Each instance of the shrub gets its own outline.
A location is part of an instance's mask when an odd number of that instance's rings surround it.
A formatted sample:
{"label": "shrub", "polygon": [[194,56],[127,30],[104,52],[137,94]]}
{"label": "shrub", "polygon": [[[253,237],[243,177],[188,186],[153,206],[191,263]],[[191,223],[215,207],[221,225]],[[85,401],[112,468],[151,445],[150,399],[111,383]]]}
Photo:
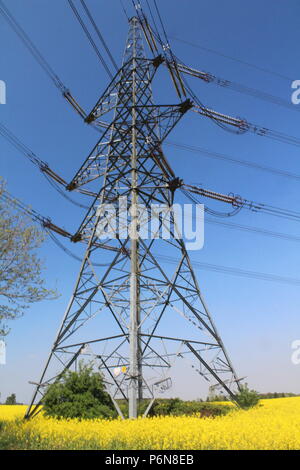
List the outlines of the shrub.
{"label": "shrub", "polygon": [[184,401],[178,398],[174,398],[172,399],[158,399],[154,402],[153,406],[150,411],[149,415],[152,416],[183,416],[181,415],[191,416],[196,414],[200,414],[200,416],[214,416],[225,415],[230,411],[230,407],[222,405],[218,405],[214,404],[196,401]]}
{"label": "shrub", "polygon": [[109,394],[106,392],[101,374],[93,372],[92,368],[80,363],[78,372],[67,371],[63,376],[60,381],[50,385],[43,400],[43,407],[45,415],[60,418],[69,418],[92,419],[100,417],[104,418],[115,417],[116,414]]}
{"label": "shrub", "polygon": [[249,390],[248,385],[246,384],[241,386],[240,392],[236,396],[238,404],[244,409],[248,409],[253,407],[257,405],[259,402],[259,394],[254,390]]}

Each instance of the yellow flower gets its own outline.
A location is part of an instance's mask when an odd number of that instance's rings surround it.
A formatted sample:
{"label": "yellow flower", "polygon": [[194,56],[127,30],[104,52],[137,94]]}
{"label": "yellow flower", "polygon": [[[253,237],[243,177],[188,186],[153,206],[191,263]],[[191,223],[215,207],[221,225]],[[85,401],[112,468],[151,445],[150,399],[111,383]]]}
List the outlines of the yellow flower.
{"label": "yellow flower", "polygon": [[23,436],[30,435],[30,448],[53,449],[154,449],[162,450],[171,449],[274,449],[300,449],[300,397],[261,400],[260,405],[247,411],[234,409],[227,415],[214,418],[202,418],[195,416],[139,418],[135,420],[107,420],[99,419],[82,421],[76,420],[58,420],[47,418],[41,413],[35,418],[29,421],[14,420],[24,416],[26,406],[0,406],[0,421],[9,421],[7,429],[21,440]]}

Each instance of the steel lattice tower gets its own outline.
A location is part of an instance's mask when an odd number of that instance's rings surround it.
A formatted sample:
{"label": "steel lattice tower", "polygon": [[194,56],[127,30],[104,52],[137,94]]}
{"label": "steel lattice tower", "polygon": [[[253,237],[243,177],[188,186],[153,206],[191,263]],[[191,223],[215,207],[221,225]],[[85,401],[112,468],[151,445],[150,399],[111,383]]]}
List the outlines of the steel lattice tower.
{"label": "steel lattice tower", "polygon": [[[239,386],[239,382],[201,293],[183,240],[174,236],[175,224],[172,212],[170,218],[172,230],[170,239],[153,238],[148,239],[141,237],[141,222],[151,215],[151,205],[156,204],[171,207],[178,182],[160,147],[166,137],[192,105],[189,100],[173,105],[155,105],[152,98],[151,83],[163,58],[147,59],[144,52],[142,33],[138,19],[134,17],[131,21],[122,66],[85,121],[101,130],[101,138],[67,187],[69,191],[79,191],[94,199],[73,240],[75,242],[86,242],[87,246],[73,293],[40,380],[37,384],[26,418],[35,415],[48,385],[59,379],[66,370],[75,366],[79,357],[88,358],[103,373],[108,390],[119,413],[118,398],[128,399],[130,417],[136,417],[138,399],[149,398],[148,412],[154,400],[158,389],[167,389],[170,384],[169,370],[174,361],[188,358],[201,376],[223,387],[233,400]],[[167,269],[157,260],[158,248],[179,260],[174,270]],[[111,123],[106,125],[100,119],[105,114],[111,114]],[[165,220],[157,216],[158,231],[164,228]],[[110,214],[117,216],[120,225],[117,229]],[[140,203],[146,208],[144,218],[140,217]]]}

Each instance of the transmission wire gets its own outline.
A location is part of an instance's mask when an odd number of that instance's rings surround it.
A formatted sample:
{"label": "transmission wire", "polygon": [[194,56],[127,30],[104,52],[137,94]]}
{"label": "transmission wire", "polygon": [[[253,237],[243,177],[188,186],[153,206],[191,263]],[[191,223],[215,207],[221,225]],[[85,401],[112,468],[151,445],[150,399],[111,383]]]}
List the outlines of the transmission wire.
{"label": "transmission wire", "polygon": [[38,50],[29,37],[4,4],[2,0],[0,0],[0,13],[9,24],[21,40],[26,47],[46,73],[51,79],[54,83],[56,87],[63,91],[66,91],[66,88],[60,79],[46,60],[39,50]]}
{"label": "transmission wire", "polygon": [[80,0],[83,7],[95,30],[99,38],[109,57],[112,63],[116,70],[117,71],[119,69],[102,35],[99,29],[99,28],[95,22],[91,13],[86,4],[84,0]]}
{"label": "transmission wire", "polygon": [[67,0],[69,4],[69,5],[87,37],[92,47],[96,53],[101,63],[112,81],[113,77],[113,76],[108,66],[107,65],[105,60],[99,50],[91,35],[88,30],[79,13],[72,0]]}

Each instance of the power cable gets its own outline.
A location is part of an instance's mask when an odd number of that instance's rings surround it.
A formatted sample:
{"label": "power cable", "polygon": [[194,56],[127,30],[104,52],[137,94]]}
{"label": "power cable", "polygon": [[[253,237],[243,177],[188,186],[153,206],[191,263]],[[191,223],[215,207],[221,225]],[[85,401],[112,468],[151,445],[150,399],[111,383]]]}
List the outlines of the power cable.
{"label": "power cable", "polygon": [[[256,212],[263,213],[280,217],[295,221],[300,221],[300,212],[271,205],[248,200],[232,193],[228,195],[223,194],[203,188],[201,185],[190,185],[182,182],[180,188],[183,193],[196,204],[200,203],[198,197],[204,197],[209,198],[230,204],[236,209],[239,210],[245,208],[251,211]],[[222,213],[215,212],[215,215],[222,216],[222,217],[235,215],[236,212]]]}
{"label": "power cable", "polygon": [[[199,99],[188,84],[184,76],[182,80],[191,97],[195,103],[199,106],[200,110],[200,114],[204,115],[209,118],[217,125],[227,131],[233,133],[243,133],[247,131],[250,131],[260,136],[264,136],[276,141],[289,144],[291,145],[300,146],[300,139],[296,137],[278,131],[274,131],[265,127],[247,122],[247,121],[242,119],[240,120],[241,124],[238,131],[235,131],[227,125],[218,120],[218,116],[215,116],[213,112],[206,107]],[[175,66],[176,62],[180,62],[177,57],[173,53],[169,46],[170,53],[172,57],[174,66]],[[156,6],[164,32],[167,41],[168,39],[165,28],[163,26],[162,20],[156,3]],[[163,46],[162,42],[160,38],[156,38],[160,43]]]}
{"label": "power cable", "polygon": [[179,38],[172,35],[170,35],[171,38],[179,42],[187,44],[187,45],[201,49],[205,51],[231,60],[245,65],[266,73],[276,76],[285,80],[293,81],[295,79],[277,72],[272,71],[256,65],[231,56],[225,54],[210,48],[207,48],[199,45],[192,42],[180,39]]}
{"label": "power cable", "polygon": [[57,88],[59,88],[63,92],[67,91],[65,86],[41,53],[40,52],[33,43],[27,34],[13,16],[4,4],[2,0],[0,0],[0,13],[9,24],[21,40],[26,47],[46,73],[49,77],[54,83]]}
{"label": "power cable", "polygon": [[[221,115],[212,110],[208,109],[200,100],[192,90],[183,76],[181,80],[192,99],[196,104],[194,111],[211,119],[214,123],[228,132],[240,134],[249,131],[257,135],[266,137],[276,141],[300,147],[300,138],[289,135],[279,131],[275,131],[262,126],[247,122],[245,119],[233,119],[227,116]],[[173,54],[168,41],[168,48],[171,60],[168,59],[163,42],[158,34],[153,31],[153,34],[161,45],[163,49],[167,64],[170,66],[169,61],[176,69],[178,60],[176,56]],[[164,33],[167,40],[168,40],[165,28],[164,29]],[[233,130],[231,126],[235,127],[239,130]],[[132,1],[135,6],[134,0]],[[138,10],[137,6],[134,7]],[[141,9],[140,3],[139,8]],[[141,18],[140,21],[142,23]],[[179,73],[178,68],[177,71]],[[160,19],[161,21],[161,14]]]}
{"label": "power cable", "polygon": [[[59,229],[60,228],[51,223],[51,219],[42,215],[22,202],[18,199],[13,197],[10,193],[6,191],[2,191],[0,195],[0,199],[2,199],[21,212],[26,215],[30,217],[34,222],[38,222],[41,226],[48,234],[55,244],[67,254],[78,261],[82,262],[82,258],[80,258],[63,245],[57,238],[52,231],[53,230],[58,229],[60,233],[64,236],[70,238],[70,234],[63,229]],[[112,263],[93,263],[94,266],[98,266],[103,267],[108,266]]]}
{"label": "power cable", "polygon": [[[183,77],[183,81],[185,86],[194,102],[197,104],[200,109],[200,111],[196,109],[195,111],[207,117],[211,118],[214,122],[225,130],[229,132],[238,133],[244,133],[249,131],[257,135],[266,137],[276,141],[296,146],[300,146],[300,138],[286,134],[282,132],[273,130],[259,125],[251,123],[244,119],[240,119],[239,130],[235,131],[219,122],[218,121],[218,115],[214,116],[214,112],[210,110],[202,103],[189,86],[185,77]],[[178,61],[178,59],[175,55],[176,60]]]}
{"label": "power cable", "polygon": [[129,16],[122,0],[119,0],[121,7],[128,21],[129,21]]}
{"label": "power cable", "polygon": [[162,28],[166,41],[167,45],[169,45],[169,42],[165,27],[164,26],[161,15],[158,8],[156,0],[152,0],[154,1],[154,5],[160,22]]}
{"label": "power cable", "polygon": [[61,92],[63,96],[82,118],[85,119],[86,115],[84,111],[71,94],[69,90],[63,83],[53,69],[49,64],[41,53],[33,43],[29,36],[15,19],[4,4],[2,0],[0,0],[0,13],[3,17],[8,23],[24,45],[30,53],[54,84]]}
{"label": "power cable", "polygon": [[149,0],[146,0],[146,1],[150,14],[155,30],[158,38],[159,38],[159,41],[162,45],[163,41],[161,39],[158,27],[157,26],[154,16],[152,12],[152,10],[149,3]]}
{"label": "power cable", "polygon": [[80,0],[83,7],[95,30],[97,35],[99,38],[109,57],[116,71],[120,70],[119,69],[103,37],[103,36],[100,31],[99,28],[95,22],[91,13],[86,4],[84,0]]}
{"label": "power cable", "polygon": [[262,91],[254,88],[248,87],[239,83],[218,77],[211,73],[210,72],[200,71],[183,64],[180,60],[177,65],[179,71],[186,74],[200,79],[206,83],[212,83],[223,88],[227,89],[259,99],[269,103],[278,105],[286,108],[292,110],[299,112],[300,108],[285,100],[277,96]]}
{"label": "power cable", "polygon": [[[0,123],[0,134],[13,146],[19,151],[32,163],[38,168],[43,175],[55,190],[67,200],[73,204],[81,208],[88,209],[90,208],[85,205],[79,203],[74,200],[62,191],[58,183],[54,179],[50,177],[50,173],[56,176],[52,171],[48,172],[49,168],[48,164],[42,160],[31,150],[16,137],[7,127]],[[57,178],[60,179],[62,182],[62,178]]]}
{"label": "power cable", "polygon": [[[232,211],[228,212],[223,212],[214,210],[206,206],[204,207],[204,211],[208,213],[217,217],[225,217],[225,218],[234,216],[235,215],[243,208],[240,204],[239,206],[235,207]],[[198,198],[193,194],[189,193],[186,189],[181,189],[181,192],[190,200],[195,204],[199,204],[200,202]]]}
{"label": "power cable", "polygon": [[[253,212],[266,214],[271,215],[293,221],[300,222],[300,212],[271,205],[248,200],[239,196],[236,196],[232,193],[227,196],[204,189],[202,186],[194,186],[183,184],[182,189],[185,195],[195,203],[200,203],[198,196],[206,197],[216,199],[227,203],[231,203],[235,208],[239,210],[243,208],[247,209]],[[231,216],[236,214],[236,212],[225,213],[221,213],[215,212],[214,216],[215,215],[225,217]],[[185,191],[188,191],[192,193],[192,195],[189,194]]]}
{"label": "power cable", "polygon": [[[287,277],[266,273],[252,271],[220,265],[210,264],[211,263],[197,262],[193,261],[193,266],[199,267],[199,268],[215,272],[244,277],[260,280],[275,282],[283,283],[293,285],[300,285],[300,279]],[[174,264],[178,264],[178,260],[170,256],[158,254],[154,255],[163,261]]]}
{"label": "power cable", "polygon": [[282,239],[294,242],[300,242],[300,237],[280,232],[277,232],[255,227],[224,221],[214,219],[206,218],[205,223],[222,226],[229,229],[238,230],[257,234],[269,237],[274,238]]}
{"label": "power cable", "polygon": [[[45,229],[48,234],[53,242],[66,254],[74,259],[79,262],[82,263],[83,259],[76,255],[70,250],[61,243],[51,230],[47,229]],[[106,267],[110,266],[111,263],[98,263],[92,262],[93,266],[102,267]]]}
{"label": "power cable", "polygon": [[99,59],[104,68],[112,81],[113,75],[110,70],[106,63],[106,62],[99,50],[97,46],[87,28],[72,0],[67,0],[69,4],[69,5],[87,37],[91,45]]}
{"label": "power cable", "polygon": [[[256,272],[220,265],[205,263],[193,262],[194,266],[215,272],[219,272],[237,276],[282,283],[294,285],[300,285],[300,279],[280,276],[266,273]],[[54,235],[49,228],[50,219],[43,216],[34,210],[30,208],[17,199],[12,196],[5,190],[0,196],[0,197],[8,202],[22,212],[26,214],[35,222],[39,222],[59,248],[63,250],[67,254],[81,263],[83,260],[73,253],[60,242]],[[178,263],[178,259],[167,255],[155,254],[155,256],[166,262],[173,263]],[[93,265],[102,267],[111,265],[109,263],[93,263]]]}
{"label": "power cable", "polygon": [[[196,262],[192,263],[200,268],[216,272],[257,279],[296,285],[300,285],[300,279],[291,278],[258,272],[251,271],[219,265],[215,265],[213,264]],[[73,253],[60,242],[49,229],[48,227],[43,224],[49,223],[50,219],[43,216],[11,196],[8,192],[4,191],[0,197],[16,207],[21,211],[31,217],[33,221],[41,223],[43,228],[45,229],[57,246],[70,256],[78,261],[82,262],[82,259]],[[171,263],[178,263],[178,259],[165,255],[157,254],[156,256],[165,261]],[[94,266],[106,267],[112,263],[93,263]]]}
{"label": "power cable", "polygon": [[228,155],[223,154],[214,152],[204,148],[181,144],[176,142],[170,141],[165,141],[165,144],[169,146],[191,152],[192,153],[197,153],[205,156],[209,158],[225,161],[230,163],[248,167],[258,170],[268,172],[276,175],[298,180],[300,179],[300,174],[298,174],[278,169],[271,167],[261,165],[253,162],[237,159]]}

